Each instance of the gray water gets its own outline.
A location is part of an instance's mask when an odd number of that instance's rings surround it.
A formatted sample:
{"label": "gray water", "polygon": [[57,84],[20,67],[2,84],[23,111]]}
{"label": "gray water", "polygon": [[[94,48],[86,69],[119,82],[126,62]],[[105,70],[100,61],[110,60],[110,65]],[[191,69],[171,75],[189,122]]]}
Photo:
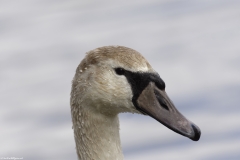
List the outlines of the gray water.
{"label": "gray water", "polygon": [[156,160],[160,159],[171,160],[179,159],[190,160],[231,160],[240,159],[240,68],[240,1],[235,0],[197,0],[193,1],[187,0],[149,0],[115,1],[105,0],[101,1],[61,0],[0,0],[0,112],[0,157],[16,157],[28,160],[55,160],[77,159],[74,142],[69,103],[71,83],[76,68],[86,52],[97,47],[109,45],[122,45],[135,49],[144,55],[167,84],[166,90],[178,109],[189,119],[201,128],[202,134],[200,141],[194,142],[173,132],[149,117],[130,114],[121,114],[121,137],[125,160]]}

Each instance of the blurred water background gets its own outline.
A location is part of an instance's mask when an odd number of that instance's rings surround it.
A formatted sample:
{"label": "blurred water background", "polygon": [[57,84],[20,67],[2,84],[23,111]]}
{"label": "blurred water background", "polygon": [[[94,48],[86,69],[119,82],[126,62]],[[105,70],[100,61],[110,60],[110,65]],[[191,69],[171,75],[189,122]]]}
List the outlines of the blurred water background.
{"label": "blurred water background", "polygon": [[177,160],[240,160],[240,28],[240,0],[148,0],[116,1],[104,0],[100,1],[84,0],[0,0],[0,118],[0,157],[22,157],[26,160],[64,160],[68,159],[77,160],[71,120],[69,100],[70,96],[71,82],[77,66],[87,51],[99,47],[109,45],[121,45],[135,49],[144,55],[167,84],[166,90],[178,109],[189,119],[201,128],[202,134],[200,141],[194,142],[173,132],[149,117],[140,115],[126,114],[120,114],[122,146],[126,160]]}

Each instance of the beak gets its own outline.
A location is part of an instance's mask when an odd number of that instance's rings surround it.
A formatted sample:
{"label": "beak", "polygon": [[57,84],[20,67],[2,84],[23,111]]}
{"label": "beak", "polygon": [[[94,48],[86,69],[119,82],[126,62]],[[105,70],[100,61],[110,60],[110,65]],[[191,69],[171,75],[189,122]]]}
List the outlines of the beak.
{"label": "beak", "polygon": [[176,132],[193,140],[194,141],[198,141],[200,138],[201,132],[198,126],[197,126],[190,121],[185,118],[175,107],[171,100],[169,98],[164,90],[160,90],[155,84],[154,82],[150,82],[141,93],[135,101],[135,105],[137,109],[155,119],[170,129]]}

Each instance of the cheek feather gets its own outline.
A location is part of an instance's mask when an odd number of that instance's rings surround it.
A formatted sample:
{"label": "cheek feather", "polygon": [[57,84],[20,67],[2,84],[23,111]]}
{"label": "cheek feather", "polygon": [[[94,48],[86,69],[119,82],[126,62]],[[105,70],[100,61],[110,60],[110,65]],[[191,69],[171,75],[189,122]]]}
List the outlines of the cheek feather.
{"label": "cheek feather", "polygon": [[103,105],[101,106],[106,106],[114,108],[118,108],[118,112],[123,112],[129,110],[129,108],[133,107],[132,102],[132,93],[131,88],[127,80],[124,76],[120,76],[116,74],[114,70],[104,70],[100,68],[95,69],[97,70],[96,74],[94,75],[93,82],[94,83],[91,88],[91,92],[96,96],[94,98],[99,107],[99,104]]}

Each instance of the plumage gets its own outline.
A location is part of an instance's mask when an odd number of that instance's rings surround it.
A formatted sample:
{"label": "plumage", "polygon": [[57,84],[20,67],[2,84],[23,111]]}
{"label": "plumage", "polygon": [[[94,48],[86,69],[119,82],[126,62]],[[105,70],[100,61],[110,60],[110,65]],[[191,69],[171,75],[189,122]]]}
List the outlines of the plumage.
{"label": "plumage", "polygon": [[[79,160],[123,160],[123,155],[121,149],[118,114],[124,112],[129,112],[149,115],[176,132],[195,140],[200,139],[200,132],[199,128],[189,121],[179,113],[165,93],[165,84],[157,73],[153,69],[147,61],[141,54],[134,50],[123,46],[106,46],[89,51],[77,68],[72,83],[71,99],[70,101],[73,126],[77,152]],[[150,100],[154,107],[149,106],[145,101],[149,101]],[[169,119],[165,117],[170,117]]]}

